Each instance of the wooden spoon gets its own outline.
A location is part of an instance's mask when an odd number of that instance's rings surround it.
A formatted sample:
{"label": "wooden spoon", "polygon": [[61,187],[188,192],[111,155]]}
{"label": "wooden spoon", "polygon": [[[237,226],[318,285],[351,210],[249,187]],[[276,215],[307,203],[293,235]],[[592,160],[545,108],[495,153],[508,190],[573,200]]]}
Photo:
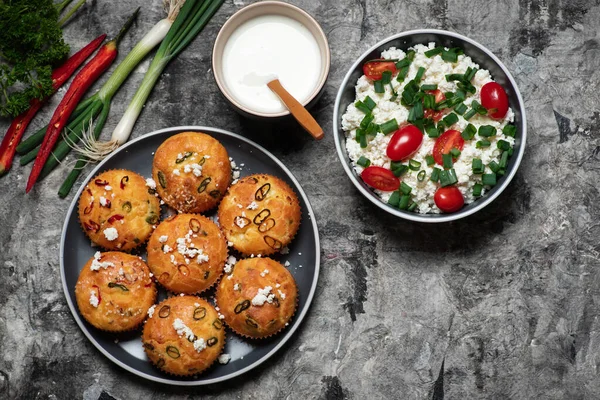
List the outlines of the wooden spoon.
{"label": "wooden spoon", "polygon": [[266,84],[280,99],[294,117],[308,133],[310,133],[315,139],[320,140],[325,136],[323,130],[317,122],[312,116],[282,85],[278,79],[274,79]]}

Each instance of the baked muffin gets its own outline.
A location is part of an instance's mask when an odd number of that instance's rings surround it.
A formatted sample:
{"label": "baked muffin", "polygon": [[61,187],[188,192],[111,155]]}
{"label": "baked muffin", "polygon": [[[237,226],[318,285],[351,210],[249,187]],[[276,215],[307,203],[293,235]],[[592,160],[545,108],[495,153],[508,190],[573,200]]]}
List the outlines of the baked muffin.
{"label": "baked muffin", "polygon": [[75,287],[76,301],[81,315],[93,326],[104,331],[119,332],[133,330],[141,324],[145,317],[148,310],[156,301],[157,289],[147,265],[139,257],[120,252],[96,252],[94,256],[87,262],[81,271]]}
{"label": "baked muffin", "polygon": [[184,132],[173,136],[164,141],[155,152],[152,173],[154,179],[157,183],[156,188],[161,198],[170,206],[181,212],[188,213],[200,213],[214,208],[220,201],[231,181],[231,166],[227,151],[221,143],[209,135],[198,132]]}
{"label": "baked muffin", "polygon": [[145,179],[135,172],[124,170],[109,170],[98,175],[87,184],[80,197],[78,207],[78,214],[81,225],[87,236],[95,243],[108,250],[130,250],[146,242],[159,220],[160,214],[160,208],[159,199],[147,189]]}
{"label": "baked muffin", "polygon": [[203,299],[195,296],[174,296],[163,301],[152,309],[144,326],[142,337],[143,346],[148,357],[152,363],[162,370],[174,375],[185,376],[197,374],[207,369],[219,356],[223,349],[225,342],[225,330],[217,312],[213,306]]}
{"label": "baked muffin", "polygon": [[192,294],[201,292],[213,286],[222,275],[228,252],[225,238],[216,224],[204,216],[191,214],[177,214],[160,223],[149,240],[147,248],[148,258],[148,265],[160,284],[172,292]]}
{"label": "baked muffin", "polygon": [[247,255],[255,254],[268,255],[279,251],[290,243],[296,234],[301,222],[301,211],[298,199],[294,191],[282,180],[274,176],[263,174],[257,174],[242,178],[235,184],[231,186],[227,194],[223,199],[218,210],[219,223],[227,239],[237,251]]}
{"label": "baked muffin", "polygon": [[285,327],[296,311],[298,295],[296,283],[290,272],[278,262],[269,258],[257,258],[242,259],[235,265],[230,275],[222,279],[217,288],[215,299],[220,311],[224,316],[224,321],[238,334],[252,338],[265,338],[277,333]]}

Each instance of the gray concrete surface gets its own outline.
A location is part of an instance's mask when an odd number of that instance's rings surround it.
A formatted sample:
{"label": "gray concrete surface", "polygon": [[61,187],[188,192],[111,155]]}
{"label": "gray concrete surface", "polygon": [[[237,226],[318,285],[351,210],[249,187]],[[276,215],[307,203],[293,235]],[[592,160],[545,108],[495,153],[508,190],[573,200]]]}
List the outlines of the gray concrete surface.
{"label": "gray concrete surface", "polygon": [[[63,166],[26,196],[23,189],[30,169],[16,166],[0,183],[0,343],[0,398],[47,399],[159,399],[174,398],[273,399],[593,399],[600,398],[600,261],[600,201],[598,172],[600,168],[600,2],[580,0],[429,1],[293,0],[320,21],[330,41],[333,62],[325,93],[314,112],[327,133],[323,142],[313,142],[293,123],[266,126],[254,124],[237,115],[222,99],[210,72],[211,47],[219,28],[230,15],[249,1],[228,0],[198,39],[166,70],[146,106],[132,136],[174,125],[209,125],[240,133],[267,147],[290,168],[304,187],[316,213],[322,244],[322,267],[317,293],[307,319],[293,340],[262,367],[231,382],[207,387],[182,389],[150,383],[112,364],[88,342],[76,325],[64,300],[59,273],[58,251],[61,228],[71,197],[60,201],[55,194],[68,169]],[[513,73],[524,97],[530,137],[520,171],[504,194],[479,214],[458,222],[439,226],[421,225],[391,218],[362,198],[346,177],[335,153],[331,118],[336,91],[352,61],[371,45],[392,33],[423,27],[442,28],[465,34],[491,49]],[[89,0],[76,19],[65,28],[65,37],[75,50],[104,30],[112,33],[134,6],[143,6],[137,27],[123,42],[121,59],[137,38],[161,17],[160,1],[123,1]],[[104,135],[109,135],[147,68],[146,60],[116,96]],[[54,107],[49,106],[33,121],[33,128],[45,125]],[[0,119],[0,131],[4,132],[10,121]]]}

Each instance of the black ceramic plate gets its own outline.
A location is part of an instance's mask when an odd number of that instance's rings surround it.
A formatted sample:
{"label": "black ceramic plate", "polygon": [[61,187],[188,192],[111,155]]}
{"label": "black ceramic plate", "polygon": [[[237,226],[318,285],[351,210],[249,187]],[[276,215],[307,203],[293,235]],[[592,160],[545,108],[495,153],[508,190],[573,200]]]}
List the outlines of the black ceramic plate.
{"label": "black ceramic plate", "polygon": [[[92,171],[73,199],[63,227],[60,248],[60,265],[64,292],[73,316],[85,335],[103,354],[116,364],[137,375],[157,382],[186,386],[210,384],[233,378],[256,367],[273,355],[294,333],[306,315],[317,285],[320,261],[320,248],[316,221],[308,200],[299,183],[282,163],[265,149],[236,134],[215,128],[187,126],[169,128],[150,133],[128,143],[112,154]],[[290,262],[289,269],[297,283],[299,291],[299,303],[297,312],[290,324],[283,332],[271,339],[258,341],[245,340],[228,331],[224,352],[230,354],[231,360],[226,366],[217,363],[201,375],[190,378],[179,378],[164,374],[151,365],[143,352],[139,331],[126,336],[110,334],[97,330],[82,318],[76,306],[74,290],[81,268],[98,249],[91,246],[90,241],[80,228],[77,215],[77,202],[87,181],[102,171],[118,168],[127,169],[140,173],[143,177],[150,177],[154,152],[165,139],[182,131],[201,131],[211,135],[222,143],[238,166],[242,166],[241,176],[257,173],[268,173],[283,179],[298,193],[302,209],[302,221],[298,234],[289,246],[289,253],[275,256],[281,263]],[[163,216],[169,211],[163,206]],[[166,296],[159,292],[159,298]],[[144,259],[146,253],[140,253]]]}

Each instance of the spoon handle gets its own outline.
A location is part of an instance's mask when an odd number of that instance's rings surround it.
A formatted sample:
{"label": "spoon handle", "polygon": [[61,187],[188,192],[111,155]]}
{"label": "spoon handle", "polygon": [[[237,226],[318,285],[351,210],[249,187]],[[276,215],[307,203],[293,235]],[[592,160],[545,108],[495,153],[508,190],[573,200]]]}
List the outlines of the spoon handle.
{"label": "spoon handle", "polygon": [[278,96],[301,126],[317,140],[321,140],[324,136],[323,130],[317,122],[307,110],[283,87],[278,79],[274,79],[266,84]]}

